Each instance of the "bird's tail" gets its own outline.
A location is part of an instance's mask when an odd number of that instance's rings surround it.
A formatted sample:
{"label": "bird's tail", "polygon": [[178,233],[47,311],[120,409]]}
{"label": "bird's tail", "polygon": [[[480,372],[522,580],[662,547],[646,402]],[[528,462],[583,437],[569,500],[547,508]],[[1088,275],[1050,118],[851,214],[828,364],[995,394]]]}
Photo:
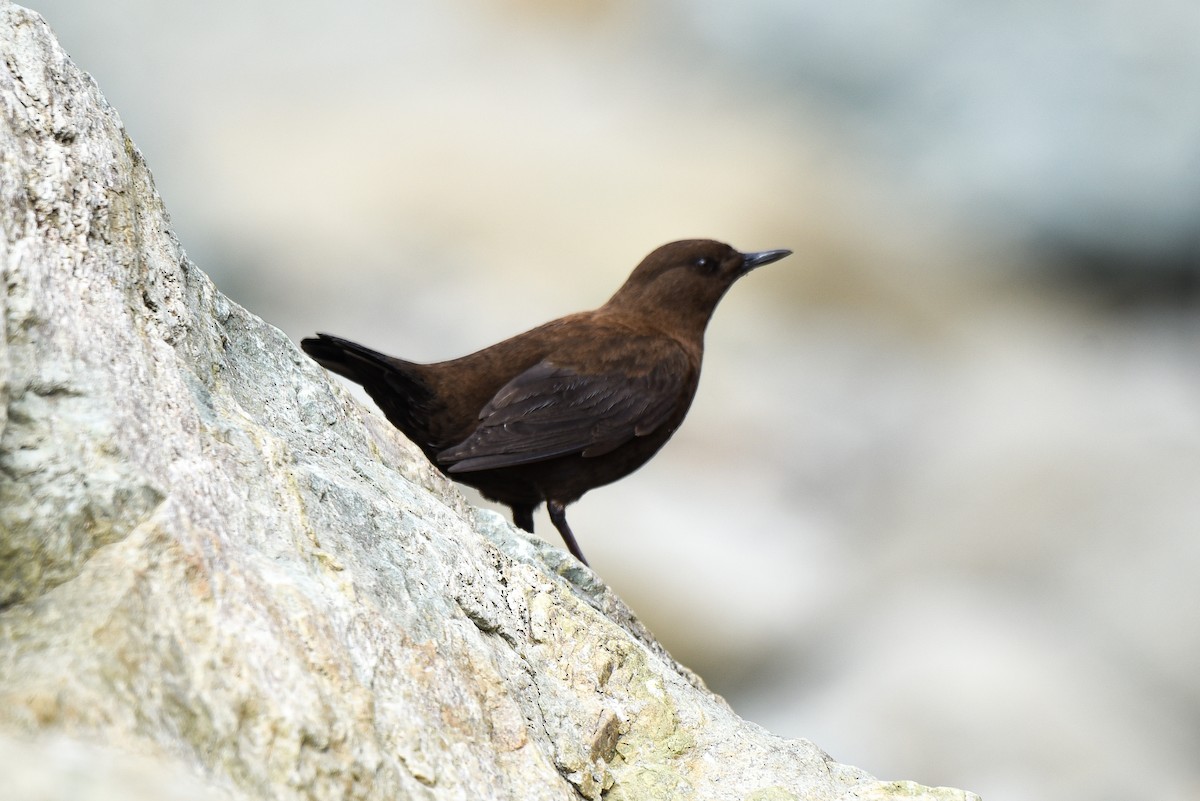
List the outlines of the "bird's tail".
{"label": "bird's tail", "polygon": [[324,333],[318,333],[315,338],[306,338],[301,341],[301,347],[306,353],[325,368],[360,384],[382,371],[393,367],[394,362],[399,361],[354,342]]}
{"label": "bird's tail", "polygon": [[303,339],[300,344],[307,354],[324,367],[361,385],[380,408],[391,422],[424,448],[427,437],[422,422],[430,412],[435,396],[421,374],[421,365],[385,355],[354,342],[320,332],[316,337]]}

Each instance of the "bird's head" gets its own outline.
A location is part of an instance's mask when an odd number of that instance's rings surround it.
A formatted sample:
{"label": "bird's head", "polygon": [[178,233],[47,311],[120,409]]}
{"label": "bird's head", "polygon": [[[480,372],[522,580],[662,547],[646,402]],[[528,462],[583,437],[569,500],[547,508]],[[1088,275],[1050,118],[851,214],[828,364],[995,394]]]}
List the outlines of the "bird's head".
{"label": "bird's head", "polygon": [[791,250],[773,250],[743,254],[727,244],[711,240],[683,240],[661,246],[645,257],[623,285],[606,304],[607,308],[660,321],[667,326],[702,332],[720,299],[735,281],[755,268],[781,259],[791,254]]}

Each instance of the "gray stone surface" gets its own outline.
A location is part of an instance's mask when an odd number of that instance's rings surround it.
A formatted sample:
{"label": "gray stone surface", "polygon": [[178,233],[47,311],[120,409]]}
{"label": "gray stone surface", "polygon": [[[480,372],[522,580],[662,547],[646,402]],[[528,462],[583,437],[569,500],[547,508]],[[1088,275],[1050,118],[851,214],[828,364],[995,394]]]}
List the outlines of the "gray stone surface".
{"label": "gray stone surface", "polygon": [[[0,771],[25,798],[141,797],[134,784],[163,782],[184,798],[339,799],[597,799],[966,799],[962,791],[876,781],[861,770],[837,764],[809,741],[779,739],[740,718],[672,659],[603,583],[558,550],[520,534],[494,513],[473,510],[399,434],[348,396],[275,329],[222,296],[180,249],[142,157],[90,79],[69,62],[38,15],[0,0],[0,203],[3,336],[0,340]],[[124,770],[107,754],[127,755],[140,766]],[[75,794],[81,775],[93,778],[88,795]]]}

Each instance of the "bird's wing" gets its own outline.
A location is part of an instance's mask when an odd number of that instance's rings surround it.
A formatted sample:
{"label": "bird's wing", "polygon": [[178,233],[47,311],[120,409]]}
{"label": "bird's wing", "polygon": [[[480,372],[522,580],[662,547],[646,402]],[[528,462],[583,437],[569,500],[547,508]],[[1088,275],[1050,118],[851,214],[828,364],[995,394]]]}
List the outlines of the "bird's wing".
{"label": "bird's wing", "polygon": [[690,367],[682,352],[675,352],[658,361],[651,370],[634,374],[624,370],[588,373],[542,361],[514,378],[497,392],[480,413],[480,423],[470,437],[438,454],[438,462],[449,465],[449,473],[462,473],[531,463],[575,453],[588,457],[603,455],[638,436],[646,436],[663,425],[686,398]]}

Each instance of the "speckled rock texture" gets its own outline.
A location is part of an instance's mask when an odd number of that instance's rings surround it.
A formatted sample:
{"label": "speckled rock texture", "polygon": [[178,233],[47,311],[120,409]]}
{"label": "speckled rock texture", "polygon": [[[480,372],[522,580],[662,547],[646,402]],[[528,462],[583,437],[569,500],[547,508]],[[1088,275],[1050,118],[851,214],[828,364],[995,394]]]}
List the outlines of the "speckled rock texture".
{"label": "speckled rock texture", "polygon": [[275,329],[222,296],[180,249],[142,157],[91,80],[70,62],[38,15],[0,0],[0,222],[0,743],[0,777],[19,796],[31,798],[488,799],[967,799],[964,792],[877,781],[858,769],[839,765],[808,741],[779,739],[740,718],[667,654],[600,580],[559,550],[524,536],[495,514],[475,510],[387,423],[355,402]]}

